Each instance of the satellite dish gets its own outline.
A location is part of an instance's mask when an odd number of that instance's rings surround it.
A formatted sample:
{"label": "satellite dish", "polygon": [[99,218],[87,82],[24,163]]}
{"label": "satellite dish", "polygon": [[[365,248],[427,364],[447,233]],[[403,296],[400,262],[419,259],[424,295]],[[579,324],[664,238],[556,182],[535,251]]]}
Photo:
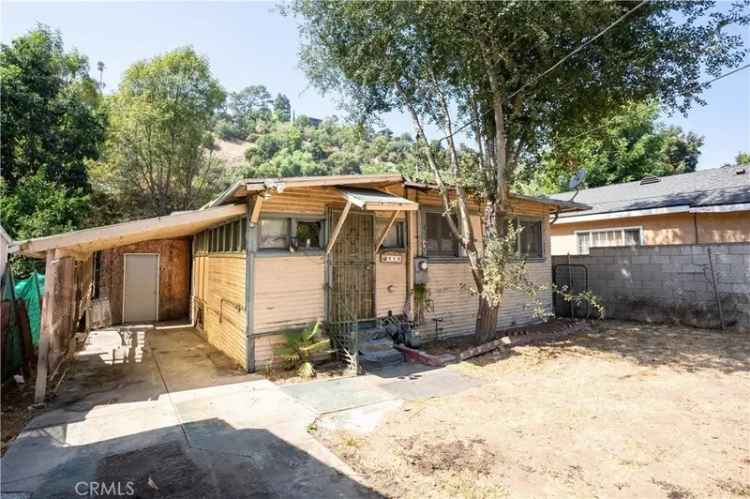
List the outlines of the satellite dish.
{"label": "satellite dish", "polygon": [[577,190],[580,185],[582,184],[585,179],[587,174],[586,170],[582,168],[577,171],[575,175],[571,178],[568,185],[571,190]]}

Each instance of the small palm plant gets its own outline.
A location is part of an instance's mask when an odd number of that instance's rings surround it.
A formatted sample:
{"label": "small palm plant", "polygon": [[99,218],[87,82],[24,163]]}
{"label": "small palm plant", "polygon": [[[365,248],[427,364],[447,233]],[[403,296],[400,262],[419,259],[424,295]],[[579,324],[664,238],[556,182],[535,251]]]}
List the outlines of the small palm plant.
{"label": "small palm plant", "polygon": [[284,333],[286,343],[277,347],[276,354],[288,363],[289,367],[296,370],[298,375],[305,378],[310,378],[315,376],[316,372],[312,362],[312,355],[318,352],[330,350],[331,344],[329,338],[324,338],[320,330],[320,321],[308,326],[303,330],[299,331],[288,331]]}

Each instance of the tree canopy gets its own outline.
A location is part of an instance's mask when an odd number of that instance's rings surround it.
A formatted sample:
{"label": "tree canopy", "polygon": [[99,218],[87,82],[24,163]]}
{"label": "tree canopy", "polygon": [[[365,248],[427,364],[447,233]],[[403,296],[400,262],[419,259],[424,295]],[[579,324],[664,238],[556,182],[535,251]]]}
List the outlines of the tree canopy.
{"label": "tree canopy", "polygon": [[[554,148],[541,155],[541,166],[523,164],[515,185],[528,192],[552,193],[568,190],[568,184],[572,175],[581,169],[586,170],[587,176],[581,187],[586,188],[639,180],[647,175],[664,176],[695,171],[703,139],[692,132],[684,133],[679,127],[662,125],[658,122],[659,108],[655,103],[630,103],[623,107],[621,112],[604,120],[602,125],[588,133],[559,141]],[[523,178],[527,172],[531,173],[531,179]]]}
{"label": "tree canopy", "polygon": [[176,210],[197,208],[217,192],[222,173],[220,165],[212,156],[213,137],[210,131],[215,116],[225,99],[225,93],[211,73],[208,61],[190,48],[181,48],[153,58],[135,63],[127,69],[118,90],[108,102],[110,121],[104,160],[93,169],[98,187],[112,193],[123,205],[122,209],[128,216],[149,216],[164,215]]}
{"label": "tree canopy", "polygon": [[734,162],[738,165],[743,165],[750,164],[750,152],[739,152],[735,157]]}
{"label": "tree canopy", "polygon": [[[480,301],[477,329],[482,339],[495,332],[497,311],[510,280],[503,231],[508,205],[509,187],[520,166],[536,159],[557,141],[592,128],[628,102],[655,99],[667,107],[684,110],[700,99],[702,71],[718,76],[724,68],[739,65],[745,55],[741,39],[722,30],[728,23],[749,23],[748,2],[738,3],[722,13],[713,9],[714,1],[682,2],[476,2],[382,1],[342,2],[319,0],[296,0],[289,10],[302,18],[302,63],[310,79],[321,89],[342,92],[359,118],[396,109],[403,109],[412,117],[418,142],[443,195],[447,223],[467,254]],[[468,216],[466,185],[470,178],[483,201],[482,220],[483,245],[479,246]],[[475,143],[475,162],[466,176],[456,138],[464,122]],[[440,126],[445,136],[447,154],[439,158],[425,134],[428,121]],[[449,202],[439,163],[454,175],[457,201]]]}
{"label": "tree canopy", "polygon": [[0,188],[0,219],[10,235],[16,238],[36,237],[77,227],[82,224],[89,212],[88,195],[91,190],[85,164],[99,157],[106,124],[105,116],[100,105],[101,98],[95,83],[88,75],[88,59],[76,52],[65,52],[61,34],[41,25],[0,48],[0,95],[2,184]]}
{"label": "tree canopy", "polygon": [[237,92],[229,92],[226,104],[218,115],[215,130],[220,137],[227,140],[246,140],[249,134],[253,133],[259,123],[273,120],[286,121],[291,120],[291,106],[288,98],[282,94],[278,94],[274,99],[267,88],[263,85],[250,85]]}

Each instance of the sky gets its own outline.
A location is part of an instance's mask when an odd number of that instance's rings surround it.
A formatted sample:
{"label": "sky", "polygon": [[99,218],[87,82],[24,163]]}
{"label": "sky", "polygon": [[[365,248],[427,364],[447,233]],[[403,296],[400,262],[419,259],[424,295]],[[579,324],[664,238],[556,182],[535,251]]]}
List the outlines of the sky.
{"label": "sky", "polygon": [[[284,93],[290,98],[295,113],[318,117],[344,114],[337,108],[338,98],[334,95],[323,96],[311,85],[298,65],[299,38],[295,20],[281,16],[272,2],[135,2],[127,3],[105,2],[4,2],[0,3],[0,24],[2,42],[7,43],[41,23],[60,30],[67,49],[74,48],[89,58],[93,74],[98,60],[105,63],[104,79],[106,92],[114,91],[123,72],[133,62],[161,54],[177,47],[189,45],[209,59],[213,73],[227,90],[234,91],[249,85],[265,85],[273,94]],[[715,83],[703,96],[708,105],[694,108],[686,117],[678,114],[663,117],[662,122],[677,125],[703,136],[705,140],[698,168],[713,168],[732,161],[738,151],[750,151],[750,70],[745,70]],[[408,116],[394,112],[383,117],[384,124],[397,133],[413,131]],[[736,29],[744,38],[746,46],[750,46],[750,29]]]}

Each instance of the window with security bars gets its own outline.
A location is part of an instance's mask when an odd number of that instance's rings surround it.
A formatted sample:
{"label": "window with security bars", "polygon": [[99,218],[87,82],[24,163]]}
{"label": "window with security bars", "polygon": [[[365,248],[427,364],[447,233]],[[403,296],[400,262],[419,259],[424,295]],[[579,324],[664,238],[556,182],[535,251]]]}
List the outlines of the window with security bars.
{"label": "window with security bars", "polygon": [[580,231],[576,232],[577,244],[577,254],[588,254],[590,249],[596,247],[636,246],[642,244],[642,228],[620,228],[618,229],[607,229],[587,231]]}

